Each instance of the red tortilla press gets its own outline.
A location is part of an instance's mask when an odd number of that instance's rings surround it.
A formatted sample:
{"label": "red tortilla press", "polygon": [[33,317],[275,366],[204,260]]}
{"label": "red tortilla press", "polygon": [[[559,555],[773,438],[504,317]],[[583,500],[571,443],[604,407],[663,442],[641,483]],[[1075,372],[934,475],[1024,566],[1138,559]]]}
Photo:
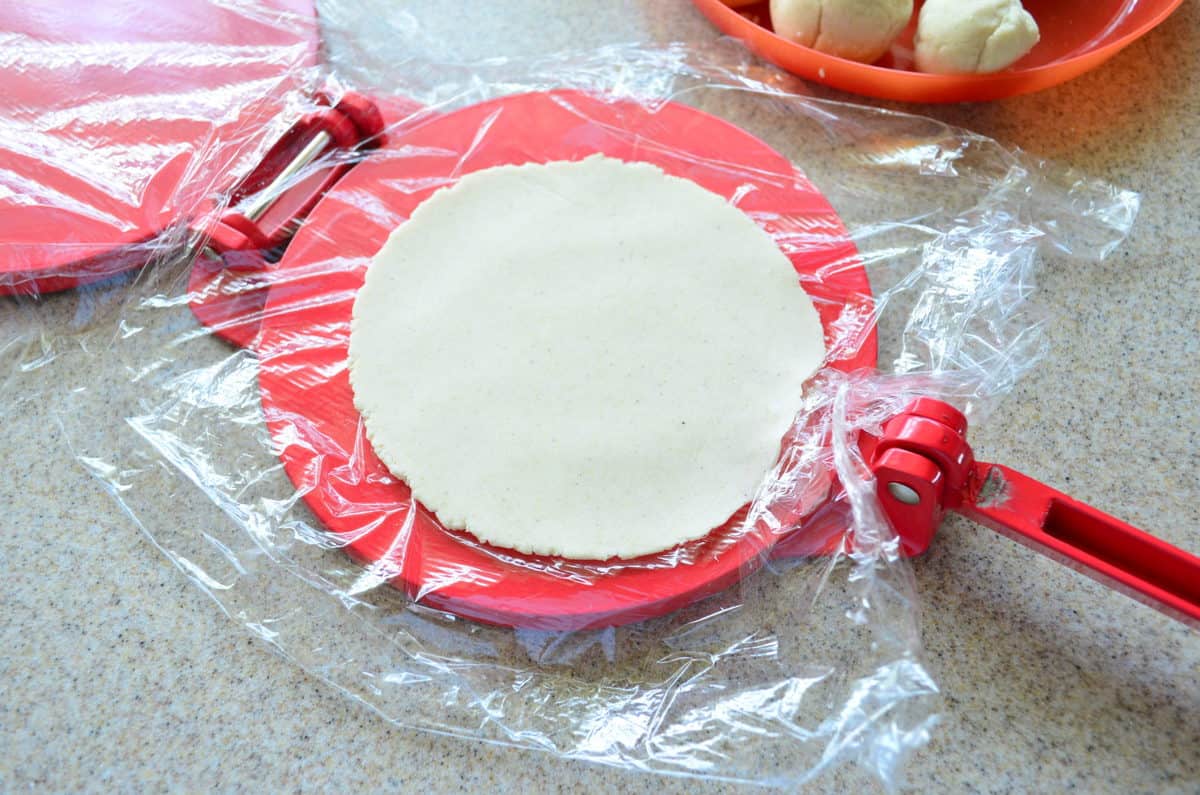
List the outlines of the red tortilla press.
{"label": "red tortilla press", "polygon": [[[374,456],[355,410],[345,365],[353,300],[372,255],[427,196],[473,171],[498,165],[582,158],[598,152],[621,159],[646,161],[735,202],[770,234],[788,219],[802,217],[809,232],[801,246],[783,246],[828,330],[845,312],[869,310],[873,302],[865,272],[843,224],[823,196],[778,153],[744,130],[698,110],[671,102],[651,110],[632,102],[567,90],[508,96],[440,114],[417,114],[404,102],[372,112],[363,98],[351,98],[348,117],[388,123],[388,138],[378,150],[350,167],[315,172],[290,185],[279,181],[233,210],[210,244],[229,266],[224,271],[212,262],[196,266],[193,310],[216,333],[257,353],[264,415],[288,474],[310,508],[364,568],[364,588],[389,581],[426,605],[485,623],[552,630],[613,626],[665,614],[711,594],[754,572],[768,557],[828,554],[847,542],[848,504],[832,473],[815,478],[790,512],[772,522],[745,522],[745,508],[708,535],[662,554],[632,561],[577,561],[525,555],[484,545],[466,533],[445,529]],[[1170,615],[1200,627],[1200,559],[1004,466],[977,461],[966,439],[967,421],[956,409],[938,400],[920,398],[886,424],[880,437],[863,436],[860,447],[875,476],[880,502],[907,555],[922,554],[946,511],[957,511]],[[876,365],[876,338],[873,330],[850,351],[834,351],[828,366],[846,371]],[[313,147],[304,146],[281,174],[295,174],[313,159]],[[237,279],[239,251],[251,258],[255,279]],[[267,261],[254,248],[280,247],[298,226],[278,261]]]}
{"label": "red tortilla press", "polygon": [[[814,477],[792,510],[774,523],[745,523],[742,511],[707,536],[649,560],[582,562],[524,556],[480,544],[467,534],[444,529],[374,457],[354,409],[344,368],[350,310],[368,260],[421,201],[467,172],[499,164],[579,158],[597,152],[651,163],[728,198],[774,235],[773,218],[804,218],[805,241],[786,250],[828,329],[845,313],[871,309],[870,284],[841,221],[817,190],[787,162],[763,142],[719,118],[670,102],[657,109],[568,91],[511,96],[443,114],[427,114],[407,100],[374,101],[353,95],[318,98],[319,108],[292,126],[231,193],[233,206],[213,222],[194,186],[220,185],[220,176],[240,169],[319,50],[311,0],[262,0],[256,5],[114,0],[103,15],[80,14],[70,1],[0,7],[0,29],[23,38],[18,62],[6,72],[0,107],[10,122],[36,122],[0,145],[0,237],[0,293],[37,293],[74,287],[146,264],[172,225],[190,218],[203,242],[188,285],[193,311],[216,333],[259,354],[264,412],[286,468],[310,508],[366,567],[364,577],[390,581],[426,604],[487,623],[554,629],[610,626],[660,615],[703,598],[750,574],[770,556],[822,554],[846,544],[847,504],[831,472]],[[942,402],[921,399],[861,445],[879,483],[879,498],[908,555],[924,551],[946,509],[961,512],[1179,618],[1200,624],[1200,560],[1007,468],[973,460],[962,415]],[[828,367],[847,371],[876,365],[876,338],[872,330],[849,351],[836,351]],[[156,104],[164,87],[180,96],[213,99],[222,109],[207,120],[185,108],[172,115]],[[87,97],[123,97],[129,118],[79,112]],[[123,66],[91,58],[86,47],[136,54]],[[378,200],[376,214],[363,213],[362,196]],[[359,162],[345,152],[378,148]],[[302,332],[310,342],[299,348],[289,342]]]}

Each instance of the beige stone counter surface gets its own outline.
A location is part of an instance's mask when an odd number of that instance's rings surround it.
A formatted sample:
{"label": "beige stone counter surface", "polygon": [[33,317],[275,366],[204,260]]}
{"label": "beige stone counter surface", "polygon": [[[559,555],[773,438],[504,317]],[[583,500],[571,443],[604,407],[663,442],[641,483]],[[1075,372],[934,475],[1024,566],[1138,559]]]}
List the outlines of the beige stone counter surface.
{"label": "beige stone counter surface", "polygon": [[[111,499],[69,455],[52,414],[34,399],[4,415],[0,499],[6,513],[0,540],[0,791],[140,791],[711,792],[744,789],[731,785],[639,774],[392,727],[377,715],[302,672],[231,621],[128,521],[114,514]],[[1046,318],[1047,357],[971,438],[980,457],[1013,466],[1184,547],[1200,553],[1200,98],[1200,5],[1190,0],[1160,28],[1087,76],[1040,94],[984,105],[896,107],[957,124],[1141,193],[1142,211],[1127,244],[1102,264],[1046,264],[1031,302]],[[943,694],[942,723],[906,770],[913,789],[932,792],[1200,792],[1200,634],[972,523],[954,517],[944,524],[930,552],[912,564],[920,596],[926,661]],[[717,41],[718,33],[684,0],[405,0],[391,5],[466,58],[523,54],[616,42]],[[819,778],[813,791],[859,791],[875,787],[850,768]],[[852,97],[795,81],[795,89],[838,99]],[[161,511],[181,510],[178,495],[162,494]]]}

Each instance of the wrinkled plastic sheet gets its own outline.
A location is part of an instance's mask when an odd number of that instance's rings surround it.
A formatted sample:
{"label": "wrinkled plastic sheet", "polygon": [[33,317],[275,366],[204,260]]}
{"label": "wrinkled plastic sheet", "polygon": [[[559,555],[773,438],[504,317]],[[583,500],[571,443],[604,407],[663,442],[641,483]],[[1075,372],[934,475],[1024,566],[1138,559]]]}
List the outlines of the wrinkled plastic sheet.
{"label": "wrinkled plastic sheet", "polygon": [[[346,34],[333,12],[325,20],[331,66],[304,65],[272,122],[279,129],[311,109],[311,87],[364,92],[393,109],[383,148],[327,155],[361,169],[411,169],[412,179],[392,187],[408,199],[337,187],[328,199],[384,237],[422,200],[470,170],[481,152],[501,152],[515,162],[548,160],[546,146],[525,147],[500,98],[552,91],[555,108],[574,115],[578,139],[637,160],[639,151],[710,188],[719,184],[790,256],[820,262],[800,278],[828,314],[826,366],[806,385],[794,429],[751,504],[716,535],[646,558],[596,563],[516,556],[455,532],[448,557],[424,564],[441,579],[416,590],[404,577],[416,504],[365,447],[352,410],[324,424],[263,398],[262,382],[287,383],[288,367],[271,367],[300,352],[323,363],[303,378],[344,382],[348,322],[310,324],[314,302],[346,320],[371,252],[332,256],[320,243],[340,227],[302,228],[281,260],[230,281],[228,289],[268,293],[265,308],[236,322],[275,328],[235,347],[195,319],[188,275],[203,253],[204,225],[182,217],[157,237],[138,268],[64,292],[3,299],[4,398],[11,412],[37,400],[56,418],[72,456],[110,491],[117,509],[239,625],[286,657],[396,724],[634,769],[792,787],[849,761],[888,786],[899,786],[905,757],[928,740],[940,710],[937,686],[921,662],[918,600],[910,570],[881,511],[858,442],[919,395],[948,400],[977,422],[1037,362],[1044,342],[1025,304],[1043,254],[1083,267],[1119,246],[1137,213],[1136,196],[1055,168],[976,135],[923,118],[784,94],[733,50],[625,47],[477,63],[437,61],[402,28],[367,43]],[[660,616],[581,629],[501,626],[463,616],[438,594],[464,582],[489,582],[471,560],[496,570],[536,571],[583,591],[638,571],[673,570],[716,560],[751,539],[755,545],[724,588]],[[727,120],[778,154],[748,171],[705,150],[705,140],[664,149],[665,129],[678,122],[680,106]],[[429,148],[415,145],[446,114],[469,114],[493,102],[470,135]],[[230,204],[230,176],[199,171],[185,189]],[[364,564],[353,545],[387,525],[395,537],[386,554]],[[816,191],[828,204],[754,202],[764,184],[781,193]],[[364,479],[377,483],[369,503],[355,498]],[[570,157],[586,156],[589,144],[574,143]],[[845,286],[861,268],[870,281]],[[630,123],[612,124],[615,107]],[[441,160],[425,172],[412,163]]]}

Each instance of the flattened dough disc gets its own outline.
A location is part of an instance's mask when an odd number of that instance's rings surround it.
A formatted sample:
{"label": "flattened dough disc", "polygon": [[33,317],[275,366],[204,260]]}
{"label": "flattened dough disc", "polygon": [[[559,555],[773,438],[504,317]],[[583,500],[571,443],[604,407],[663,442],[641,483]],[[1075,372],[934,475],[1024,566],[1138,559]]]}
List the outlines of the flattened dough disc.
{"label": "flattened dough disc", "polygon": [[581,161],[499,167],[476,172],[427,199],[376,255],[354,307],[349,364],[354,397],[376,454],[447,527],[467,530],[486,543],[527,553],[586,559],[631,558],[657,552],[709,533],[748,501],[778,456],[780,444],[801,402],[803,382],[820,367],[825,353],[821,322],[786,255],[744,212],[689,180],[668,176],[652,165],[596,156]]}

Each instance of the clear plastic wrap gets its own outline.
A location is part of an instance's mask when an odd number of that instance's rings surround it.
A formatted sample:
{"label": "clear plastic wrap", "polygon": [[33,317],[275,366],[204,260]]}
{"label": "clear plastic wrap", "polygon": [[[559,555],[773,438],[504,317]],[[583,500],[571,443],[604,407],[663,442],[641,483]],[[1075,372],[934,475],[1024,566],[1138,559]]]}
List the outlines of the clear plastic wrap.
{"label": "clear plastic wrap", "polygon": [[[367,42],[345,33],[336,7],[324,22],[331,67],[319,77],[303,64],[297,86],[321,85],[335,98],[350,86],[378,101],[387,122],[383,147],[331,153],[293,176],[296,185],[334,162],[351,166],[283,251],[230,276],[218,290],[261,299],[200,323],[192,308],[221,297],[191,279],[194,266],[214,267],[201,230],[182,216],[158,235],[138,271],[60,294],[4,299],[5,398],[11,408],[35,398],[49,406],[73,456],[110,491],[120,511],[234,620],[300,666],[401,725],[641,770],[795,787],[846,761],[856,762],[887,786],[900,786],[904,759],[927,740],[937,721],[938,690],[921,663],[918,599],[908,565],[874,497],[874,484],[857,442],[919,395],[946,399],[977,419],[1035,363],[1042,348],[1037,322],[1024,307],[1043,246],[1079,260],[1104,257],[1123,239],[1137,211],[1137,196],[1061,172],[986,139],[927,119],[785,94],[735,52],[625,46],[524,61],[453,62],[402,28]],[[748,508],[711,535],[656,556],[594,563],[517,555],[440,528],[371,454],[349,397],[345,361],[350,306],[374,249],[425,197],[482,164],[578,159],[596,151],[650,161],[725,195],[775,238],[822,312],[829,352],[826,365],[807,385],[794,429]],[[224,171],[188,183],[224,205],[247,201]],[[320,107],[298,87],[281,104],[275,130]]]}
{"label": "clear plastic wrap", "polygon": [[127,0],[107,4],[102,14],[81,14],[77,3],[52,0],[34,5],[14,3],[0,9],[4,83],[0,101],[0,294],[37,294],[102,279],[139,266],[157,255],[160,244],[170,247],[169,230],[181,220],[198,220],[261,161],[267,149],[284,131],[321,74],[317,66],[318,29],[311,0],[261,0],[251,3],[143,3]]}

